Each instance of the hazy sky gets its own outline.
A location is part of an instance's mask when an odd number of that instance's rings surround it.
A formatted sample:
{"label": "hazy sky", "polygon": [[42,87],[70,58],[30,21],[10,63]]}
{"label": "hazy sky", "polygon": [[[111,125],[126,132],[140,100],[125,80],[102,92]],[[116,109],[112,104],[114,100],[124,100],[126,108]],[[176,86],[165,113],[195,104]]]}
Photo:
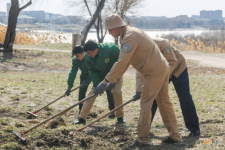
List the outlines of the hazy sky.
{"label": "hazy sky", "polygon": [[[145,0],[141,7],[136,8],[135,11],[136,11],[138,15],[153,16],[162,16],[173,17],[179,15],[186,15],[190,16],[194,15],[198,15],[200,14],[200,10],[223,10],[223,17],[225,17],[225,0]],[[83,14],[78,7],[70,8],[69,7],[68,3],[66,3],[70,0],[35,0],[37,1],[31,5],[33,6],[29,6],[26,10],[43,10],[47,12],[54,13],[56,13],[66,15],[81,15]],[[11,1],[9,0],[0,0],[0,11],[6,11],[6,3]],[[24,0],[25,2],[29,0]]]}

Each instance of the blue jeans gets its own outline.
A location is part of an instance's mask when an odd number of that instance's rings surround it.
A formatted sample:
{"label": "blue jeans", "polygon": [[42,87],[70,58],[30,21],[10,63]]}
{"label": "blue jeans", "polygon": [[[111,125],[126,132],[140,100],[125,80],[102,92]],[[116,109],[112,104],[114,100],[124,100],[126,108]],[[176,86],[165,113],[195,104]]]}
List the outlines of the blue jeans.
{"label": "blue jeans", "polygon": [[[170,80],[171,81],[172,81],[180,102],[180,105],[182,112],[185,124],[188,130],[191,131],[191,132],[200,130],[199,125],[199,121],[194,103],[192,99],[192,97],[190,93],[189,80],[187,69],[185,69],[180,75],[177,79],[174,75]],[[152,122],[154,117],[154,116],[157,109],[157,105],[156,100],[155,100],[152,107]]]}

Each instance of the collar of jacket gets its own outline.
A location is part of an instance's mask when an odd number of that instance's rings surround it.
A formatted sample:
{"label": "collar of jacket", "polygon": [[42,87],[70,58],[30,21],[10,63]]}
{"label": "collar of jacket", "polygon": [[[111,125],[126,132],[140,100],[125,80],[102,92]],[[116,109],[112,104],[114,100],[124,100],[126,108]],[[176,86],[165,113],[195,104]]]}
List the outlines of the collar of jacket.
{"label": "collar of jacket", "polygon": [[121,32],[120,33],[120,44],[121,42],[124,37],[127,27],[128,26],[124,26]]}
{"label": "collar of jacket", "polygon": [[94,58],[98,58],[103,56],[103,54],[102,45],[100,44],[98,44],[99,49],[98,56]]}

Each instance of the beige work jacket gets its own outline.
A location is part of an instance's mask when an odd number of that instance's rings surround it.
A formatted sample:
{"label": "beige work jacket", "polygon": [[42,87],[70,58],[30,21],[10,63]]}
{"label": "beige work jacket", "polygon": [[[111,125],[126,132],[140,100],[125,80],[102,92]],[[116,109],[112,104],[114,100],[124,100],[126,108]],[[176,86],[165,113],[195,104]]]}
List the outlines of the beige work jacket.
{"label": "beige work jacket", "polygon": [[[170,67],[170,73],[176,77],[180,77],[179,76],[187,67],[186,62],[183,56],[180,52],[180,51],[176,49],[172,46],[170,45],[168,40],[161,38],[153,38],[153,40],[158,46],[160,50],[169,63]],[[143,87],[144,78],[143,74],[137,71],[136,74],[136,91],[141,91],[142,85]]]}
{"label": "beige work jacket", "polygon": [[136,28],[128,26],[124,26],[120,34],[121,51],[119,57],[118,62],[115,63],[111,70],[106,77],[106,81],[107,80],[112,83],[116,82],[125,72],[130,64],[138,71],[142,73],[145,76],[149,76],[154,77],[165,71],[165,69],[169,67],[169,65],[167,61],[153,40],[144,32]]}

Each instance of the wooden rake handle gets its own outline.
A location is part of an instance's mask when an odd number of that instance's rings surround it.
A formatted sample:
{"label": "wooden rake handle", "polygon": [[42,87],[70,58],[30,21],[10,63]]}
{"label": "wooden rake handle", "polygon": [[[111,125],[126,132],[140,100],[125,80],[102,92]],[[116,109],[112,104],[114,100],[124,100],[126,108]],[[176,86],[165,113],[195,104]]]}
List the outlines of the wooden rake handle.
{"label": "wooden rake handle", "polygon": [[88,100],[89,99],[90,99],[95,96],[93,93],[92,95],[82,100],[66,109],[51,117],[38,124],[27,130],[21,133],[21,135],[25,135],[26,134],[32,130],[38,127],[52,119],[58,116],[60,116],[64,114],[76,106]]}
{"label": "wooden rake handle", "polygon": [[134,101],[134,98],[132,99],[117,107],[112,110],[106,114],[92,122],[88,124],[82,128],[78,129],[77,132],[80,132],[84,129],[90,126],[96,122],[97,122],[102,119],[104,118],[113,112],[122,107],[130,103],[130,102]]}
{"label": "wooden rake handle", "polygon": [[[37,113],[48,106],[57,101],[63,97],[65,97],[65,94],[63,95],[51,102],[39,109],[33,112],[33,114],[36,114]],[[71,90],[71,92],[72,92],[80,88],[81,86],[81,85]]]}

